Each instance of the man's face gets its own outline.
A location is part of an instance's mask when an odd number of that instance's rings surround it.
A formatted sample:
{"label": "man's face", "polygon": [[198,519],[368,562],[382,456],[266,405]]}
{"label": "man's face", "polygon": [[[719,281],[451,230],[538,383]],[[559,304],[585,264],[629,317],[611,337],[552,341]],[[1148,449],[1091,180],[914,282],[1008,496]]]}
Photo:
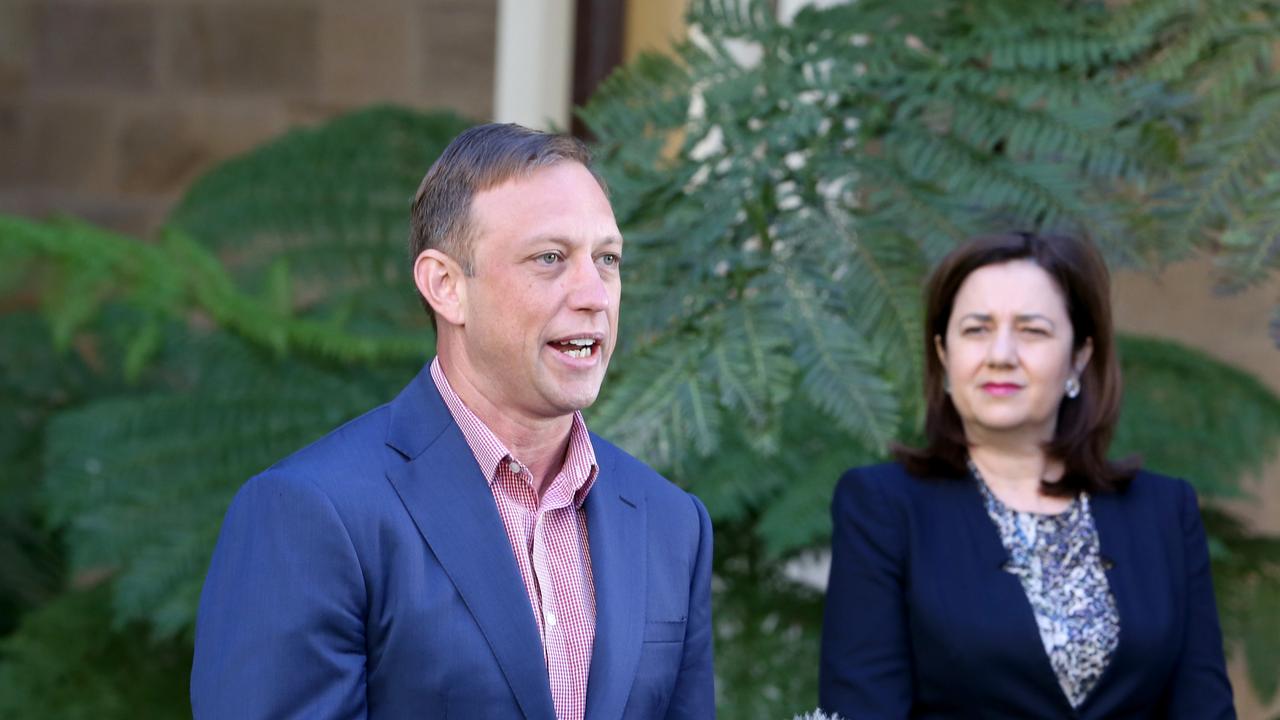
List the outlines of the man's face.
{"label": "man's face", "polygon": [[470,208],[475,275],[462,279],[465,317],[460,338],[478,390],[496,407],[515,416],[536,419],[559,417],[589,406],[596,399],[616,340],[621,287],[620,268],[622,240],[608,199],[591,173],[578,162],[564,161],[475,195]]}

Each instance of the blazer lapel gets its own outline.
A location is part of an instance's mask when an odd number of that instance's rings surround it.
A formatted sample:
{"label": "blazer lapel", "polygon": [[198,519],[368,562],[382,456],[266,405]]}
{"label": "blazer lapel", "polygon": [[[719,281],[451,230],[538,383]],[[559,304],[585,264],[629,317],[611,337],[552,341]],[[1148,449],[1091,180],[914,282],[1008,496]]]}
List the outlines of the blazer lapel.
{"label": "blazer lapel", "polygon": [[1008,640],[1017,644],[1011,655],[1035,660],[1012,670],[1033,684],[1045,698],[1049,698],[1059,710],[1072,711],[1070,703],[1060,686],[1042,641],[1034,611],[1019,578],[1004,568],[1010,557],[1002,542],[999,530],[988,514],[983,496],[975,481],[966,480],[947,486],[959,495],[950,501],[961,507],[967,532],[978,551],[979,575],[982,586],[983,604],[991,614],[986,620],[1000,623],[1008,633]]}
{"label": "blazer lapel", "polygon": [[596,603],[596,629],[588,681],[585,718],[621,718],[634,680],[643,641],[647,569],[646,511],[644,497],[626,488],[621,477],[613,473],[617,452],[603,443],[595,443],[601,472],[585,503]]}
{"label": "blazer lapel", "polygon": [[1133,551],[1130,523],[1126,521],[1123,505],[1125,498],[1123,492],[1091,495],[1091,509],[1099,539],[1099,545],[1109,588],[1115,600],[1119,623],[1119,643],[1102,675],[1082,706],[1081,711],[1088,710],[1090,716],[1105,716],[1115,703],[1114,691],[1133,679],[1117,673],[1117,668],[1132,668],[1144,665],[1148,660],[1140,654],[1144,651],[1125,641],[1127,627],[1138,618],[1142,608],[1133,604],[1143,599],[1150,587],[1138,584],[1139,567]]}
{"label": "blazer lapel", "polygon": [[500,666],[526,718],[555,718],[541,643],[515,560],[490,490],[469,448],[434,386],[427,368],[392,403],[387,444],[405,456],[407,463],[389,468],[387,474],[417,527],[478,624]]}

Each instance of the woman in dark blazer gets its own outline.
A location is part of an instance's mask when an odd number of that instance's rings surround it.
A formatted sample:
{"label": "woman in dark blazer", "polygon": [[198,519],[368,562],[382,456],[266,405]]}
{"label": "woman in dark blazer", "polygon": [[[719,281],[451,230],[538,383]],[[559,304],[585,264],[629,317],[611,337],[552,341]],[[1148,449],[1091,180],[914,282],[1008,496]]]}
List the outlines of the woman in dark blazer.
{"label": "woman in dark blazer", "polygon": [[897,449],[897,462],[851,470],[840,480],[833,503],[833,553],[823,632],[820,680],[821,707],[851,720],[890,718],[1180,718],[1210,720],[1235,717],[1210,575],[1207,546],[1194,492],[1186,482],[1110,462],[1105,457],[1119,409],[1120,379],[1113,346],[1107,269],[1093,246],[1075,238],[1014,234],[978,238],[953,251],[933,273],[926,290],[926,446]]}

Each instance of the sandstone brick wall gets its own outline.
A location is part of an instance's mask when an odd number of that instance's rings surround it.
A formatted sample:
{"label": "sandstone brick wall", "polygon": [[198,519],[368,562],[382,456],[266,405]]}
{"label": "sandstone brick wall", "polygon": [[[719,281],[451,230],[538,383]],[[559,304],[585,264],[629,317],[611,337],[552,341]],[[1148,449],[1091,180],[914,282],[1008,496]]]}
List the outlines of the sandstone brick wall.
{"label": "sandstone brick wall", "polygon": [[217,162],[244,151],[298,123],[311,123],[368,103],[390,101],[424,109],[446,107],[482,121],[492,115],[496,0],[45,0],[0,0],[0,211],[35,216],[67,212],[122,231],[143,234],[152,232],[189,182]]}

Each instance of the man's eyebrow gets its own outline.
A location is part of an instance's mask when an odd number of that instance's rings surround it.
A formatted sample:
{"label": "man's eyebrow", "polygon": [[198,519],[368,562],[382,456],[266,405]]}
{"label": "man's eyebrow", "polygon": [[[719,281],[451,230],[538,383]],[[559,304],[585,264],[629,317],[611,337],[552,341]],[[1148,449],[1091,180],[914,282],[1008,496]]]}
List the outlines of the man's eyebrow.
{"label": "man's eyebrow", "polygon": [[[522,241],[523,245],[551,244],[563,247],[568,247],[576,244],[564,236],[553,234],[530,236]],[[621,235],[608,235],[592,241],[592,246],[596,247],[610,245],[615,245],[620,246],[625,244]]]}

